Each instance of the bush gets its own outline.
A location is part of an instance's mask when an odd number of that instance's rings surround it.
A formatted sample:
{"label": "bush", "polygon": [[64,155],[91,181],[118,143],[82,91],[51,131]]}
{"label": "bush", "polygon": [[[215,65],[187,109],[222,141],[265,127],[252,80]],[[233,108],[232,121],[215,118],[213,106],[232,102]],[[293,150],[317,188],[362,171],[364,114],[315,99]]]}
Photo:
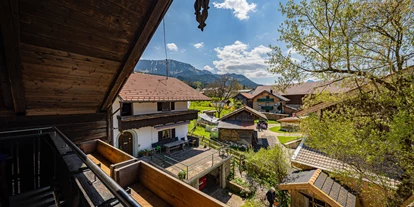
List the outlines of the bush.
{"label": "bush", "polygon": [[185,179],[187,174],[186,171],[182,170],[178,173],[178,177],[180,180],[184,180]]}

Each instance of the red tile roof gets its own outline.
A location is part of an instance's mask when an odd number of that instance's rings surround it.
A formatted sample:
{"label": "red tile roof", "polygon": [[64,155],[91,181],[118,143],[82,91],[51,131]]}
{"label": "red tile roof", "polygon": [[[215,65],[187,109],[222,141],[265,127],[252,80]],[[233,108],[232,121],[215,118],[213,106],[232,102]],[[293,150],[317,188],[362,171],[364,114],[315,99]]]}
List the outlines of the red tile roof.
{"label": "red tile roof", "polygon": [[143,102],[166,101],[198,101],[211,100],[209,98],[178,79],[169,77],[168,80],[163,76],[153,75],[138,73],[132,73],[129,78],[123,87],[118,96],[124,101]]}

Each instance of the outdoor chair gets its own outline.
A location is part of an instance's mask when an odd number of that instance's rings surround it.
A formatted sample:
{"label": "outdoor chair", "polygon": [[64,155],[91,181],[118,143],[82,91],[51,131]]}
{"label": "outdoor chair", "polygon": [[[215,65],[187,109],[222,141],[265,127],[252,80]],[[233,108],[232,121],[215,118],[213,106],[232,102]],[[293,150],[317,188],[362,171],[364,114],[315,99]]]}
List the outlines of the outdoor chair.
{"label": "outdoor chair", "polygon": [[189,144],[188,140],[185,140],[185,137],[182,137],[181,140],[182,141],[186,142],[184,144],[188,146]]}
{"label": "outdoor chair", "polygon": [[153,143],[152,146],[152,150],[154,153],[158,151],[161,153],[161,146],[157,143]]}

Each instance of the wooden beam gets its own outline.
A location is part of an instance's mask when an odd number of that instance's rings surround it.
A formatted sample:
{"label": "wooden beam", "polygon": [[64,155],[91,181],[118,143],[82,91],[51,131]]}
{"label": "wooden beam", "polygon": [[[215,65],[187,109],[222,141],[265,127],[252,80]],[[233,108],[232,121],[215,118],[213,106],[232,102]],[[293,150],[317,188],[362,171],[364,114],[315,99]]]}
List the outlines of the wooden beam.
{"label": "wooden beam", "polygon": [[3,39],[5,56],[8,70],[8,74],[11,88],[11,92],[14,106],[15,112],[20,115],[25,113],[25,100],[23,83],[22,79],[21,70],[20,43],[19,17],[18,8],[18,1],[12,0],[0,0],[0,15],[1,27]]}
{"label": "wooden beam", "polygon": [[125,83],[127,79],[133,71],[135,66],[140,58],[147,45],[155,32],[158,26],[173,0],[158,0],[153,2],[151,12],[148,12],[148,14],[144,21],[145,22],[137,32],[134,46],[130,50],[128,54],[124,65],[120,69],[114,79],[112,84],[111,84],[103,102],[100,108],[101,111],[106,111],[115,99]]}
{"label": "wooden beam", "polygon": [[7,67],[5,57],[4,51],[4,47],[2,34],[0,31],[0,85],[3,99],[6,109],[11,110],[13,110],[13,99],[12,97],[10,84]]}
{"label": "wooden beam", "polygon": [[[90,123],[91,122],[96,122],[101,121],[106,122],[106,113],[98,113],[96,114],[67,115],[30,116],[26,116],[6,117],[0,119],[0,131],[3,131],[17,129],[38,127],[53,126],[65,127],[68,126],[76,126],[77,129],[82,129],[85,122],[90,124],[83,127],[86,128],[90,127],[93,128],[98,128]],[[103,125],[107,125],[104,122]]]}

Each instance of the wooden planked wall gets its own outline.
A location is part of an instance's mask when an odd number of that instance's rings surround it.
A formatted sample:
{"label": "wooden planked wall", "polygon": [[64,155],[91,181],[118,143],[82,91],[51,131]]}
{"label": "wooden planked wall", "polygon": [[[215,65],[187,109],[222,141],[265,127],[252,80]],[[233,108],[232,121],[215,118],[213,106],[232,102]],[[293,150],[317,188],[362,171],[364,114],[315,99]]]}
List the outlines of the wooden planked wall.
{"label": "wooden planked wall", "polygon": [[15,129],[30,128],[40,127],[55,126],[59,128],[64,134],[74,142],[79,142],[96,139],[101,139],[108,142],[111,141],[108,131],[109,131],[107,122],[106,113],[98,113],[96,114],[72,115],[39,116],[6,118],[0,119],[0,131],[7,131]]}

